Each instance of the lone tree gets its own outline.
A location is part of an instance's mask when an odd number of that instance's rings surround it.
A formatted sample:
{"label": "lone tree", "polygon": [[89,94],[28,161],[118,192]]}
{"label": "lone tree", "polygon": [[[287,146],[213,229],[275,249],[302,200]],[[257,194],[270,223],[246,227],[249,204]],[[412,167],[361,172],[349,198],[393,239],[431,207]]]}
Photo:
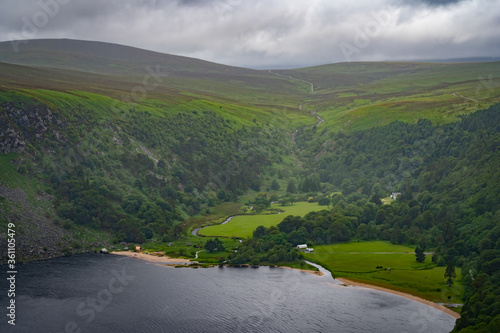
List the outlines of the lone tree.
{"label": "lone tree", "polygon": [[424,248],[425,247],[417,246],[416,250],[415,248],[416,261],[420,263],[422,263],[424,262],[426,257],[424,253]]}
{"label": "lone tree", "polygon": [[451,287],[453,284],[453,278],[455,278],[456,277],[455,266],[453,262],[453,260],[449,260],[448,263],[444,276],[447,280],[448,287]]}
{"label": "lone tree", "polygon": [[277,179],[274,179],[270,187],[271,190],[276,191],[280,189],[280,186],[276,180]]}

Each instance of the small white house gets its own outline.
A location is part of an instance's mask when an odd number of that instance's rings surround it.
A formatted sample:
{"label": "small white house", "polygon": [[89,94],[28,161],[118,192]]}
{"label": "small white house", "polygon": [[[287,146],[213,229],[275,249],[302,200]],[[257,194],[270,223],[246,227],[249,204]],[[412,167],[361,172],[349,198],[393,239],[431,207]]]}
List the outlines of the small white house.
{"label": "small white house", "polygon": [[307,244],[299,244],[301,245],[297,245],[297,248],[302,252],[304,252],[309,253],[314,251],[313,248],[309,248],[308,249]]}
{"label": "small white house", "polygon": [[399,192],[395,192],[391,194],[390,198],[394,200],[396,200],[396,198],[400,195],[402,194]]}

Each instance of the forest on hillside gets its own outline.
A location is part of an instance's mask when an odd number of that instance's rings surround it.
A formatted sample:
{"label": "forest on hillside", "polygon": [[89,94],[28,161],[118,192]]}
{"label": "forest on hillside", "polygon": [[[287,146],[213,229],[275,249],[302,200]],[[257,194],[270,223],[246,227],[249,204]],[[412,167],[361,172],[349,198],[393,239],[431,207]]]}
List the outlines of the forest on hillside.
{"label": "forest on hillside", "polygon": [[[438,265],[447,267],[447,279],[452,285],[455,269],[461,269],[466,291],[462,317],[457,324],[455,332],[491,332],[500,325],[500,168],[500,153],[500,105],[463,117],[456,123],[434,127],[428,120],[421,120],[414,124],[395,122],[390,125],[352,133],[338,133],[326,141],[315,136],[315,128],[305,129],[297,135],[301,157],[305,166],[298,189],[315,192],[329,193],[340,190],[324,201],[330,209],[310,213],[303,218],[288,216],[276,227],[257,227],[251,240],[244,241],[236,253],[230,256],[232,263],[273,263],[300,260],[303,256],[295,249],[298,244],[329,244],[357,239],[366,240],[386,240],[396,244],[404,243],[417,245],[422,253],[424,249],[434,249],[432,261]],[[392,204],[383,204],[381,199],[393,193],[400,193]],[[286,194],[297,197],[297,192]]]}
{"label": "forest on hillside", "polygon": [[[251,126],[244,126],[213,111],[195,111],[158,113],[141,110],[108,110],[105,102],[100,112],[73,103],[52,113],[43,102],[21,100],[2,104],[5,114],[0,125],[24,134],[25,152],[8,154],[19,175],[44,185],[44,190],[51,196],[56,214],[55,223],[69,230],[77,225],[113,234],[113,242],[142,243],[153,239],[166,243],[183,237],[190,231],[183,222],[194,216],[206,214],[222,202],[236,202],[241,195],[257,194],[251,205],[263,211],[274,201],[287,205],[297,201],[316,201],[326,209],[303,217],[289,216],[270,228],[258,227],[251,238],[243,241],[237,250],[226,258],[232,264],[270,264],[300,262],[303,254],[296,249],[297,244],[329,244],[354,240],[380,240],[417,245],[421,251],[433,248],[433,263],[447,268],[449,282],[453,283],[455,269],[461,269],[466,291],[462,317],[457,323],[456,332],[487,332],[500,324],[500,169],[500,105],[462,117],[456,122],[437,126],[424,119],[415,123],[395,122],[388,125],[357,131],[318,135],[316,126],[300,128],[295,135],[295,148],[288,130],[253,121]],[[381,201],[393,193],[400,193],[390,205]],[[280,188],[280,182],[283,195],[267,194]]]}
{"label": "forest on hillside", "polygon": [[192,216],[206,213],[219,203],[234,200],[248,188],[260,189],[261,173],[265,170],[272,170],[282,177],[286,175],[286,167],[272,167],[281,163],[290,145],[281,139],[286,134],[280,129],[260,125],[242,126],[211,111],[180,112],[160,115],[138,110],[107,110],[107,104],[98,105],[105,110],[101,113],[85,109],[77,104],[52,112],[44,103],[19,97],[15,102],[2,104],[6,114],[1,119],[7,133],[17,131],[21,133],[16,142],[26,142],[23,154],[11,154],[18,173],[48,186],[45,190],[54,197],[53,204],[57,214],[56,223],[69,230],[75,224],[112,233],[114,242],[143,242],[154,237],[166,241],[177,238],[185,232],[179,223]]}

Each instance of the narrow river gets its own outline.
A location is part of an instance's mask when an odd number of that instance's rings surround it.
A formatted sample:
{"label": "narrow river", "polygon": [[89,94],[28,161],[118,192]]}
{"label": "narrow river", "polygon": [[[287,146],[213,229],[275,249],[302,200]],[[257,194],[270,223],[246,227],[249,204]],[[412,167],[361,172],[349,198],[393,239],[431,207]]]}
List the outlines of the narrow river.
{"label": "narrow river", "polygon": [[[210,227],[211,226],[207,226],[198,228],[192,230],[192,235],[194,236],[198,236],[198,232],[203,229],[206,228]],[[219,225],[227,224],[226,223],[230,222],[233,218],[237,216],[237,215],[233,216],[232,216],[228,218],[223,222]]]}

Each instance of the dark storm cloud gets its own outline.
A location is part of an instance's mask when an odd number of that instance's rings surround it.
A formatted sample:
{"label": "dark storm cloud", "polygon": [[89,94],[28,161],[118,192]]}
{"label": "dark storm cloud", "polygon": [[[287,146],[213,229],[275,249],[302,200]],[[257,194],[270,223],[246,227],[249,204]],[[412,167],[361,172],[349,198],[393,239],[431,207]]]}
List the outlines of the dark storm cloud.
{"label": "dark storm cloud", "polygon": [[[233,65],[253,67],[293,67],[345,61],[378,60],[401,60],[485,56],[498,56],[500,52],[498,38],[500,10],[497,0],[411,0],[310,0],[173,0],[169,1],[151,0],[84,0],[0,1],[0,40],[39,38],[70,38],[114,42],[168,53],[184,55]],[[46,5],[52,3],[52,12],[47,14]]]}

